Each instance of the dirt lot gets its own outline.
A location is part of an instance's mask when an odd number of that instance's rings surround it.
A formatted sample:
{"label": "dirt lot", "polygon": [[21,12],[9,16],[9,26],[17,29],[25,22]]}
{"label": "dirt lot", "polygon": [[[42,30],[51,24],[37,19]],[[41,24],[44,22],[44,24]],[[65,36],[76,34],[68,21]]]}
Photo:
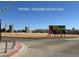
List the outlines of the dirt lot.
{"label": "dirt lot", "polygon": [[[65,37],[64,36],[64,35],[61,37],[61,35],[59,33],[58,36],[54,37],[54,34],[50,35],[47,33],[2,33],[2,36],[8,37],[12,37],[23,38],[33,39],[34,38],[39,39],[44,38],[42,39],[46,38],[45,39],[49,38],[79,38],[79,35],[76,35],[72,34],[74,35],[69,34],[65,34]],[[48,35],[49,35],[49,36],[48,37]],[[50,37],[50,36],[51,36],[52,37]]]}

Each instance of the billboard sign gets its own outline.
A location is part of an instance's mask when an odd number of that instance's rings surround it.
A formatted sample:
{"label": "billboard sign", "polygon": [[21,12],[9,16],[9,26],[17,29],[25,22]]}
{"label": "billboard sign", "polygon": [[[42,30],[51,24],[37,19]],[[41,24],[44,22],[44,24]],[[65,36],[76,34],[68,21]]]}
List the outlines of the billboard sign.
{"label": "billboard sign", "polygon": [[65,34],[65,26],[63,25],[49,25],[49,34]]}

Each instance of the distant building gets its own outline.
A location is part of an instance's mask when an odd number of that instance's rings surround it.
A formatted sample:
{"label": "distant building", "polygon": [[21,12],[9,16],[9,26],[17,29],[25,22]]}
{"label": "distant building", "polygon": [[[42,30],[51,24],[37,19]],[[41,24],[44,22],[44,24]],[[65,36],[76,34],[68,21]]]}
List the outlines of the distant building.
{"label": "distant building", "polygon": [[7,32],[8,28],[8,26],[5,22],[5,28],[4,26],[5,32]]}
{"label": "distant building", "polygon": [[5,24],[5,32],[7,27],[6,24],[5,22]]}
{"label": "distant building", "polygon": [[35,33],[48,33],[48,29],[36,29],[31,32]]}
{"label": "distant building", "polygon": [[33,33],[32,32],[31,28],[29,33]]}
{"label": "distant building", "polygon": [[29,27],[25,27],[25,31],[26,33],[30,33],[31,31]]}
{"label": "distant building", "polygon": [[13,25],[9,25],[9,32],[14,32],[14,26]]}

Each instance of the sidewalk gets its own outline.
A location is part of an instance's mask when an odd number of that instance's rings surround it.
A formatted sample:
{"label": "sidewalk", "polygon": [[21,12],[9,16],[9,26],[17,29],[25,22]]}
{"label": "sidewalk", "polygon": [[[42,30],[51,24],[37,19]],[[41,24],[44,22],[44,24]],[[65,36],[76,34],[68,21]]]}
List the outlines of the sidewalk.
{"label": "sidewalk", "polygon": [[9,49],[11,50],[6,53],[2,53],[1,52],[0,57],[9,57],[19,52],[22,48],[22,44],[19,42],[17,42],[15,47],[13,48],[15,49]]}

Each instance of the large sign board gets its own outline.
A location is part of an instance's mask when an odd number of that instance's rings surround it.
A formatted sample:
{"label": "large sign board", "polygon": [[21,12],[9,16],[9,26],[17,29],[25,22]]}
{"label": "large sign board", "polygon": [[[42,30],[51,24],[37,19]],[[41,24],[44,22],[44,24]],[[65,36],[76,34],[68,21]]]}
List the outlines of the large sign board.
{"label": "large sign board", "polygon": [[65,34],[65,26],[63,25],[49,25],[49,34]]}

